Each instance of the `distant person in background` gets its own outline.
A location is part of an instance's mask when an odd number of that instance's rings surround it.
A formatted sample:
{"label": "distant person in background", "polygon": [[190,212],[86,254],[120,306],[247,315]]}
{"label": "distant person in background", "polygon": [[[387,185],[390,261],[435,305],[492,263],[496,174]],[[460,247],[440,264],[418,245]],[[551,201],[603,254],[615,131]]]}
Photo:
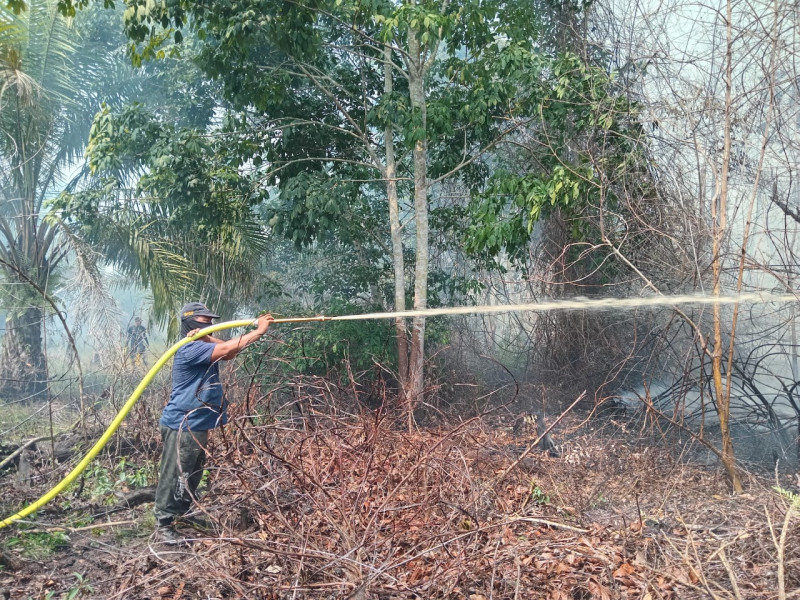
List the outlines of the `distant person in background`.
{"label": "distant person in background", "polygon": [[[159,422],[163,445],[154,510],[157,523],[156,540],[171,545],[186,543],[173,528],[176,522],[203,528],[207,526],[201,518],[186,516],[203,475],[209,431],[227,423],[227,410],[219,375],[219,361],[233,359],[242,349],[263,337],[273,319],[269,314],[258,317],[256,329],[236,338],[224,341],[208,335],[182,346],[175,354],[172,371],[172,390]],[[200,302],[190,302],[183,307],[179,315],[182,335],[190,337],[200,329],[208,327],[217,316]]]}
{"label": "distant person in background", "polygon": [[129,327],[127,331],[129,355],[134,366],[139,361],[146,366],[145,352],[149,344],[146,328],[142,324],[142,320],[138,317],[134,317],[134,324]]}

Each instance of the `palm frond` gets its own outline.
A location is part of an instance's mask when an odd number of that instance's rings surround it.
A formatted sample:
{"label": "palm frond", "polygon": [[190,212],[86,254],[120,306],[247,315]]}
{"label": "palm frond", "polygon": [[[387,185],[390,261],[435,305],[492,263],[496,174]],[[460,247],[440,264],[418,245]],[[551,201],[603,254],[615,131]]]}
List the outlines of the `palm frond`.
{"label": "palm frond", "polygon": [[75,77],[80,75],[75,63],[75,58],[80,52],[80,34],[72,26],[72,21],[62,17],[58,11],[56,2],[49,0],[41,0],[37,2],[31,2],[27,14],[28,39],[23,51],[27,72],[38,81],[49,101],[58,106],[71,107],[74,101],[75,92],[81,89]]}
{"label": "palm frond", "polygon": [[[70,254],[74,259],[69,282],[64,289],[64,296],[71,298],[71,317],[75,323],[88,323],[89,330],[98,331],[113,331],[119,321],[120,313],[115,300],[105,284],[99,266],[104,260],[102,256],[69,228],[65,223],[54,223],[63,237],[70,250]],[[55,216],[50,218],[56,220]]]}
{"label": "palm frond", "polygon": [[22,58],[18,49],[12,46],[6,46],[0,45],[0,109],[2,109],[6,94],[16,94],[16,101],[19,105],[27,107],[33,104],[41,88],[38,82],[22,69]]}
{"label": "palm frond", "polygon": [[150,289],[153,297],[153,316],[157,321],[166,322],[179,304],[190,299],[204,298],[230,314],[245,300],[256,296],[260,283],[258,274],[261,258],[268,248],[263,229],[256,221],[244,219],[240,222],[228,224],[217,232],[216,237],[204,237],[201,241],[186,223],[174,223],[168,207],[151,198],[142,197],[140,192],[130,190],[130,196],[116,195],[113,190],[102,188],[88,204],[78,201],[77,205],[94,207],[88,211],[74,216],[76,222],[91,223],[91,227],[82,231],[83,237],[102,253],[107,263],[136,281],[138,285]]}

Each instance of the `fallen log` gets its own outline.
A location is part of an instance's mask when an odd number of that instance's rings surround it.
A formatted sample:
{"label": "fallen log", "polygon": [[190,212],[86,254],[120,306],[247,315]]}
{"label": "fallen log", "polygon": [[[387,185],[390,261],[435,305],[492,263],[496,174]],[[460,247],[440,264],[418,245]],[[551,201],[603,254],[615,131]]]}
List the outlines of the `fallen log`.
{"label": "fallen log", "polygon": [[118,493],[117,496],[120,497],[121,501],[118,505],[128,508],[132,508],[141,504],[155,501],[156,486],[148,486],[150,487],[138,488],[124,494]]}
{"label": "fallen log", "polygon": [[18,463],[17,457],[21,455],[26,449],[35,447],[37,443],[53,439],[56,443],[51,447],[46,447],[41,449],[46,456],[50,456],[53,452],[53,446],[55,450],[55,459],[60,462],[71,457],[77,448],[78,444],[85,439],[83,435],[76,434],[75,430],[80,423],[80,419],[74,423],[66,430],[51,436],[50,435],[33,438],[22,443],[15,448],[7,444],[0,446],[0,451],[11,453],[0,462],[0,470],[6,467],[13,462]]}
{"label": "fallen log", "polygon": [[50,440],[52,436],[42,436],[40,437],[34,438],[25,442],[21,445],[8,456],[0,462],[0,470],[10,463],[25,450],[30,447],[41,441]]}
{"label": "fallen log", "polygon": [[93,519],[103,517],[115,513],[130,509],[142,504],[155,501],[156,486],[149,486],[149,487],[134,489],[127,493],[116,492],[115,495],[121,501],[116,504],[92,515]]}

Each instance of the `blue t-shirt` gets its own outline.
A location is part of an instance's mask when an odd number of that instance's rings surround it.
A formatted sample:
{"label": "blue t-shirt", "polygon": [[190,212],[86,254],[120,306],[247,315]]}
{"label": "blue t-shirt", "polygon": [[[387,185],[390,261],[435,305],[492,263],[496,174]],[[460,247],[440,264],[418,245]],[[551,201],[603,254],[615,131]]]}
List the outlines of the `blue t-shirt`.
{"label": "blue t-shirt", "polygon": [[211,358],[215,343],[195,341],[182,346],[175,354],[172,371],[172,389],[169,400],[163,411],[160,424],[175,430],[205,431],[227,423],[227,415],[223,402],[223,391],[219,376],[218,362],[212,362]]}

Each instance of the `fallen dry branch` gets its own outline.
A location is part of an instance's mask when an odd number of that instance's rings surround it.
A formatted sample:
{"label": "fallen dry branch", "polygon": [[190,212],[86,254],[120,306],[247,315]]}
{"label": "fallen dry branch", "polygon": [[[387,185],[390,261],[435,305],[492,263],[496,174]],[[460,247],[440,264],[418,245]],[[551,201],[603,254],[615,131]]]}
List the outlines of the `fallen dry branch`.
{"label": "fallen dry branch", "polygon": [[[147,598],[238,597],[274,600],[340,598],[393,600],[431,598],[472,600],[538,598],[551,600],[598,599],[690,599],[711,598],[753,600],[774,597],[777,567],[774,541],[785,535],[784,569],[788,599],[800,584],[800,547],[787,541],[798,538],[797,520],[786,519],[786,503],[753,477],[747,498],[729,496],[722,475],[675,463],[669,449],[651,447],[612,428],[605,431],[576,426],[583,417],[575,415],[559,424],[574,433],[562,443],[563,459],[532,452],[509,471],[536,436],[513,436],[511,418],[485,417],[463,421],[454,426],[411,432],[373,415],[348,416],[311,405],[302,418],[265,420],[263,424],[234,420],[223,436],[214,437],[210,490],[198,506],[213,523],[213,531],[196,535],[191,546],[165,551],[144,540],[116,549],[113,541],[103,542],[102,584],[93,584],[99,597],[141,599]],[[72,546],[114,535],[109,531],[69,529]],[[25,576],[16,576],[13,592],[24,597],[35,594],[21,591]],[[37,575],[28,575],[33,590]]]}
{"label": "fallen dry branch", "polygon": [[[737,597],[730,582],[741,577],[732,554],[743,541],[733,534],[712,547],[695,536],[710,535],[710,527],[682,527],[677,512],[667,535],[660,522],[657,531],[646,531],[659,502],[644,492],[637,510],[631,493],[613,488],[631,477],[619,477],[620,461],[631,461],[628,466],[645,487],[656,490],[659,473],[676,472],[674,465],[652,468],[658,453],[586,438],[567,445],[563,461],[535,454],[529,461],[517,463],[520,442],[528,449],[532,439],[518,440],[498,423],[478,418],[453,428],[410,433],[366,419],[332,417],[316,412],[313,426],[289,429],[272,424],[230,432],[214,450],[216,470],[212,490],[202,505],[215,520],[217,535],[199,540],[187,555],[199,565],[193,572],[209,574],[182,593],[215,593],[242,588],[255,598],[492,598],[664,598]],[[621,518],[608,523],[596,520],[592,509],[575,500],[596,483],[580,484],[573,478],[617,472],[602,488],[614,501]],[[150,586],[134,586],[128,597],[144,597],[159,590]],[[718,533],[726,529],[719,519],[706,519]],[[543,497],[544,473],[552,482],[548,498]],[[688,564],[686,551],[694,543],[696,553]],[[166,577],[174,593],[178,579]],[[711,489],[724,493],[724,480]],[[626,518],[642,510],[647,518]],[[673,540],[681,540],[686,550],[680,550]],[[755,597],[740,589],[740,598]],[[707,480],[697,486],[709,489]],[[565,502],[570,487],[573,498]]]}
{"label": "fallen dry branch", "polygon": [[73,533],[83,532],[116,527],[124,525],[130,525],[137,522],[133,520],[123,520],[125,521],[120,521],[101,523],[78,527],[68,527],[58,526],[42,528],[35,528],[26,530],[25,534],[46,533],[54,533],[58,532]]}
{"label": "fallen dry branch", "polygon": [[51,439],[51,436],[40,436],[35,438],[30,439],[23,443],[1,461],[0,462],[0,469],[4,468],[5,466],[9,464],[18,456],[28,448],[38,443],[38,442]]}
{"label": "fallen dry branch", "polygon": [[558,423],[568,415],[573,408],[585,398],[586,392],[584,391],[573,401],[571,405],[560,414],[526,449],[522,454],[497,477],[495,483],[500,483],[508,474],[512,469],[516,468],[549,433]]}

